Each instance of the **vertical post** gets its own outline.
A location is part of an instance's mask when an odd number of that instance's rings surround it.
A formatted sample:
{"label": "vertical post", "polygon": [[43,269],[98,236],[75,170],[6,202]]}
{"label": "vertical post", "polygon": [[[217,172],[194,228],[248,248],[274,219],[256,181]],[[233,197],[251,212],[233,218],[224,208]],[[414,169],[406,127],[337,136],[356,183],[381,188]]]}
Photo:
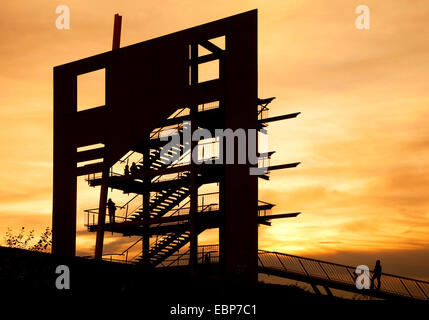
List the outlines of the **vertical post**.
{"label": "vertical post", "polygon": [[[150,204],[150,193],[149,188],[151,181],[151,177],[145,177],[143,180],[144,187],[143,198],[143,219],[150,219],[149,202]],[[148,232],[149,230],[149,225],[144,224],[143,227],[144,233],[143,231],[142,244],[142,254],[143,262],[145,266],[149,266],[149,256],[150,236]],[[148,146],[144,149],[143,158],[143,167],[145,171],[150,170],[149,156],[150,152],[149,151],[149,137],[146,144]]]}
{"label": "vertical post", "polygon": [[74,121],[70,120],[70,115],[77,111],[77,76],[69,72],[66,68],[54,67],[54,119],[53,160],[54,164],[53,173],[53,206],[52,229],[52,253],[60,255],[74,256],[76,247],[76,197],[77,193],[76,164],[76,146],[72,132],[75,124]]}
{"label": "vertical post", "polygon": [[[190,224],[190,255],[189,262],[191,275],[194,275],[196,271],[198,250],[198,235],[197,216],[196,218],[198,207],[198,191],[196,165],[192,159],[193,151],[197,144],[198,143],[191,140],[190,143],[191,164],[190,181],[190,216],[189,220]],[[198,84],[198,62],[195,61],[198,56],[198,44],[191,44],[191,61],[194,61],[191,65],[191,85],[195,85]],[[195,128],[197,128],[196,118],[196,114],[198,111],[198,105],[191,106],[190,114],[191,122],[191,137]]]}
{"label": "vertical post", "polygon": [[[219,241],[219,263],[221,267],[220,269],[223,274],[224,272],[225,264],[226,242],[226,230],[225,225],[226,221],[225,198],[225,168],[221,169],[221,175],[219,183],[219,209],[222,215],[221,220],[219,226],[219,233],[218,237]],[[225,111],[225,100],[223,96],[219,101],[219,108],[222,114],[221,119],[221,123],[219,123],[220,128],[226,129],[225,122],[226,118]],[[225,71],[226,67],[225,62],[225,57],[226,56],[222,55],[219,60],[219,78],[223,83],[225,80]],[[226,147],[224,142],[219,140],[219,152],[220,162],[225,166],[225,153]]]}
{"label": "vertical post", "polygon": [[[109,176],[109,168],[105,168],[102,173],[100,193],[99,209],[97,229],[96,240],[95,255],[95,259],[101,260],[102,258],[103,247],[104,237],[104,226],[105,222],[106,208],[108,188],[107,184]],[[112,50],[119,49],[120,45],[121,28],[122,18],[119,14],[115,14],[114,19],[114,25],[112,46]]]}
{"label": "vertical post", "polygon": [[[258,263],[258,213],[257,209],[258,195],[258,177],[249,174],[250,168],[256,166],[248,161],[244,164],[235,163],[225,165],[225,225],[224,240],[226,244],[225,261],[225,270],[229,278],[245,282],[255,282],[259,279],[257,269]],[[257,61],[257,14],[256,10],[242,16],[242,21],[236,20],[234,27],[226,35],[225,72],[225,126],[233,131],[240,129],[257,131],[258,127],[257,120],[257,94],[258,84]],[[234,145],[234,153],[236,161],[239,149],[236,142]]]}
{"label": "vertical post", "polygon": [[118,15],[120,14],[115,14],[114,19],[114,28],[113,35],[112,50],[115,50],[120,48],[121,29],[122,20],[122,16]]}
{"label": "vertical post", "polygon": [[107,185],[109,174],[109,169],[104,169],[102,175],[100,193],[99,209],[97,229],[96,240],[95,255],[95,259],[100,260],[102,259],[103,246],[104,238],[104,228],[105,222],[106,208],[108,188],[108,183]]}

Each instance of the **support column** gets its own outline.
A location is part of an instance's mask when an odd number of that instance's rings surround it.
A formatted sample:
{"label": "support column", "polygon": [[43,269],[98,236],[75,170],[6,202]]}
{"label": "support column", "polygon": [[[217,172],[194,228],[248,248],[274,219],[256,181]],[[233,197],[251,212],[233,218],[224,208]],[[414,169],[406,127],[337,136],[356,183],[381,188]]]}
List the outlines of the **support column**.
{"label": "support column", "polygon": [[68,120],[70,115],[75,113],[77,109],[77,80],[76,75],[70,73],[67,69],[54,67],[54,119],[53,160],[54,164],[53,173],[53,203],[52,234],[52,253],[60,255],[74,256],[76,247],[76,198],[77,190],[76,167],[76,143],[72,134],[74,122]]}
{"label": "support column", "polygon": [[[225,256],[225,270],[229,278],[245,282],[256,282],[258,278],[258,212],[257,208],[258,198],[258,177],[249,174],[250,168],[255,166],[247,159],[246,164],[239,164],[237,160],[238,146],[234,143],[235,164],[225,164],[225,189],[224,193],[225,199],[225,242],[227,246]],[[226,48],[225,65],[226,69],[225,126],[234,131],[238,129],[253,130],[258,130],[257,115],[257,91],[258,87],[257,66],[257,23],[256,10],[246,17],[242,24],[238,23],[226,36]]]}
{"label": "support column", "polygon": [[[143,219],[150,219],[149,202],[150,204],[150,192],[149,188],[151,181],[152,177],[145,177],[143,180],[144,188],[143,199],[142,204],[143,202]],[[150,236],[148,232],[149,225],[144,225],[143,228],[142,251],[142,255],[144,266],[149,266],[150,263],[149,258],[150,240]],[[143,166],[145,172],[150,169],[149,157],[150,151],[149,153],[150,148],[149,146],[144,149],[143,158]],[[149,140],[147,138],[146,145],[149,145]]]}
{"label": "support column", "polygon": [[[190,224],[190,258],[189,262],[191,275],[195,275],[198,261],[198,229],[197,222],[198,200],[198,191],[196,165],[192,159],[193,151],[197,144],[197,142],[192,141],[192,135],[194,131],[199,128],[196,122],[196,114],[198,111],[198,105],[196,105],[191,107],[190,113],[191,123],[191,136],[190,147],[191,161],[190,184],[190,216],[189,220]],[[191,66],[191,85],[195,85],[198,84],[198,63],[193,63]],[[191,44],[191,61],[196,61],[195,57],[198,57],[198,44]]]}
{"label": "support column", "polygon": [[[227,248],[226,247],[226,230],[225,223],[226,225],[225,194],[225,168],[221,169],[222,175],[220,178],[219,187],[219,209],[222,215],[221,217],[221,221],[219,225],[219,233],[218,237],[219,241],[219,258],[220,270],[223,275],[225,274],[225,257]],[[225,62],[225,57],[223,53],[219,59],[219,78],[224,84],[226,77],[225,71],[226,67]],[[222,115],[221,120],[223,121],[219,124],[219,128],[226,129],[225,122],[226,118],[225,109],[225,99],[222,97],[219,102],[219,108]],[[226,159],[225,156],[226,145],[223,142],[219,141],[219,156],[222,162],[220,163],[225,164]],[[225,85],[224,86],[224,90],[226,90]]]}
{"label": "support column", "polygon": [[104,239],[104,227],[105,223],[106,209],[108,189],[108,184],[109,172],[106,168],[102,173],[102,178],[101,182],[100,195],[99,208],[96,240],[95,255],[95,259],[100,260],[102,259]]}

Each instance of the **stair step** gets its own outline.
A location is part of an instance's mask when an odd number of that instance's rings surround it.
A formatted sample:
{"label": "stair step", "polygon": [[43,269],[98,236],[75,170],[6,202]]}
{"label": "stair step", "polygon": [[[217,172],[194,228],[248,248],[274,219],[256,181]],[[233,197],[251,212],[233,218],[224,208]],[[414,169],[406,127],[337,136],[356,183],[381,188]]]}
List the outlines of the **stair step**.
{"label": "stair step", "polygon": [[170,161],[175,157],[177,157],[178,153],[176,152],[167,152],[169,153],[165,154],[159,156],[159,160],[164,161]]}
{"label": "stair step", "polygon": [[152,164],[152,165],[157,167],[158,168],[162,168],[166,165],[167,160],[165,160],[166,162],[162,162],[164,161],[157,159],[159,160],[154,161]]}
{"label": "stair step", "polygon": [[151,166],[154,167],[159,168],[163,166],[163,164],[162,163],[158,163],[157,161],[153,162],[152,161]]}

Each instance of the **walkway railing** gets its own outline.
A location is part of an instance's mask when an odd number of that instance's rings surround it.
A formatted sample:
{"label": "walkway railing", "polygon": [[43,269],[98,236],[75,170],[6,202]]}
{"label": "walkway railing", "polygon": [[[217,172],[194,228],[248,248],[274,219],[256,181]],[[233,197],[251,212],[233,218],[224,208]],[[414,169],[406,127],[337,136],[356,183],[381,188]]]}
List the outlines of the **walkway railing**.
{"label": "walkway railing", "polygon": [[[199,246],[198,249],[197,258],[198,264],[210,264],[219,263],[219,249],[218,245],[206,245],[204,246]],[[187,266],[189,263],[189,256],[190,252],[188,248],[187,250],[172,255],[159,264],[157,267],[170,267]]]}
{"label": "walkway railing", "polygon": [[[345,290],[348,288],[352,291],[356,292],[355,280],[357,276],[355,273],[356,267],[296,256],[282,253],[259,250],[258,257],[259,273],[273,274],[287,278],[297,279],[293,276],[299,276],[300,281],[312,283],[319,280],[332,284],[338,284]],[[372,295],[387,295],[413,299],[418,300],[429,300],[429,282],[396,275],[387,273],[383,273],[381,279],[381,290],[371,289]],[[219,260],[219,249],[218,245],[211,245],[207,246],[199,246],[198,251],[198,263],[217,263]],[[159,267],[182,266],[188,265],[189,261],[189,251],[186,251],[173,255],[163,262]],[[362,294],[368,293],[371,290],[362,290]],[[208,253],[207,258],[205,253]]]}
{"label": "walkway railing", "polygon": [[[356,267],[344,265],[313,259],[269,251],[259,250],[259,264],[260,270],[264,273],[284,273],[285,277],[288,275],[294,275],[311,280],[319,280],[350,287],[356,290],[355,282],[356,276],[355,271]],[[377,291],[381,294],[388,294],[408,298],[422,300],[429,300],[429,282],[409,278],[386,273],[383,273],[381,277],[381,288]],[[366,294],[364,289],[361,294]]]}
{"label": "walkway railing", "polygon": [[[118,210],[115,214],[115,222],[120,223],[128,221],[133,221],[133,216],[131,215],[142,209],[141,200],[137,197],[140,195],[136,195],[130,200],[122,206],[116,206]],[[198,212],[206,211],[214,211],[219,210],[219,192],[212,192],[198,195]],[[90,227],[98,224],[98,218],[99,208],[94,208],[90,209],[85,209],[84,212],[86,215],[84,226],[86,227]],[[190,200],[188,200],[181,205],[167,212],[162,216],[166,217],[184,215],[189,213],[189,206]],[[139,202],[138,204],[134,204],[132,207],[128,207],[134,202]],[[106,221],[108,221],[108,215],[106,212]],[[178,222],[174,222],[169,224],[179,223]]]}
{"label": "walkway railing", "polygon": [[[322,282],[329,286],[341,285],[341,290],[351,291],[356,292],[355,280],[357,275],[355,273],[355,267],[282,253],[259,250],[258,259],[259,273],[270,274],[286,278],[297,279],[304,282],[313,283]],[[381,287],[379,290],[375,289],[362,290],[361,294],[371,294],[375,296],[394,296],[419,300],[429,300],[429,282],[391,274],[387,273],[382,273],[381,280]],[[198,264],[219,263],[219,245],[206,245],[198,247]],[[187,266],[189,263],[189,249],[177,253],[171,256],[156,267],[170,267]],[[109,259],[105,260],[112,260],[111,254]],[[128,261],[129,264],[134,261]]]}

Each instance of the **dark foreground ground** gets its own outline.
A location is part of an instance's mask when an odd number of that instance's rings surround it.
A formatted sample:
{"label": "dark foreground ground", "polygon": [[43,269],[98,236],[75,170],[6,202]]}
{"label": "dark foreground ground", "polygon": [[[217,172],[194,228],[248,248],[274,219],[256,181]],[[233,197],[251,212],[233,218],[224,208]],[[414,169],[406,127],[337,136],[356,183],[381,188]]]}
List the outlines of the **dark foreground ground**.
{"label": "dark foreground ground", "polygon": [[[134,313],[139,315],[139,319],[215,319],[219,320],[236,319],[281,319],[301,317],[346,318],[357,316],[363,319],[374,319],[380,316],[397,316],[399,312],[406,312],[408,316],[416,312],[429,312],[429,305],[402,301],[356,301],[315,295],[294,286],[288,286],[259,283],[252,285],[222,280],[212,276],[214,270],[201,269],[198,276],[191,277],[185,270],[161,271],[144,271],[136,266],[105,262],[98,262],[82,258],[59,257],[53,255],[0,247],[0,288],[4,307],[8,307],[5,301],[9,298],[20,301],[22,305],[40,300],[39,305],[46,306],[58,303],[72,303],[75,312],[87,310],[99,310],[103,313],[107,312]],[[58,265],[66,265],[70,271],[70,289],[57,289],[56,282],[60,275],[55,273]]]}

